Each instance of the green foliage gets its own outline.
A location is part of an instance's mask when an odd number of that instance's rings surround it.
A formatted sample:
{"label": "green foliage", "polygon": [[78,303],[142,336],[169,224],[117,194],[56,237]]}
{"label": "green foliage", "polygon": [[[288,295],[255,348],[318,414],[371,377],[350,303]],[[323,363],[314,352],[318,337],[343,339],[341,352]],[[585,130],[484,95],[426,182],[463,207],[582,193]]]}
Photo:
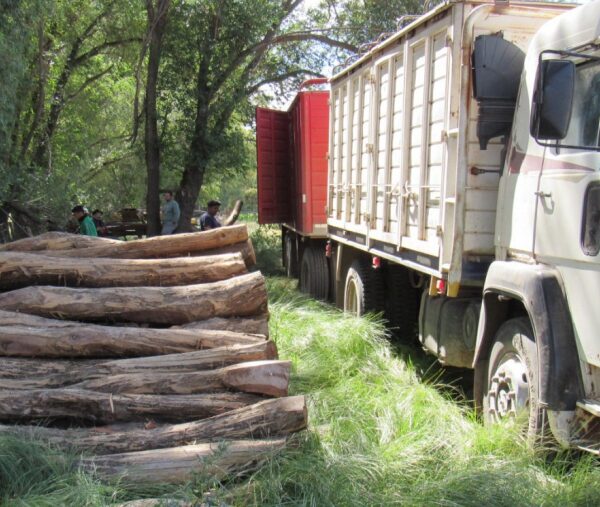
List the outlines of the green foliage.
{"label": "green foliage", "polygon": [[257,258],[257,266],[260,271],[266,275],[279,275],[283,274],[282,258],[281,253],[281,228],[277,225],[263,225],[259,226],[249,224],[251,231],[250,235]]}

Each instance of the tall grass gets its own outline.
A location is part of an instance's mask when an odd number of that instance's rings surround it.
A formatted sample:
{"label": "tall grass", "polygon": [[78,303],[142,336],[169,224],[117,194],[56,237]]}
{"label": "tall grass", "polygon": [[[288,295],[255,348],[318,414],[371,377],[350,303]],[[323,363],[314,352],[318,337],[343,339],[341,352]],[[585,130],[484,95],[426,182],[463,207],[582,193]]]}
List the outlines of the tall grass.
{"label": "tall grass", "polygon": [[140,496],[179,498],[216,505],[380,506],[384,505],[445,506],[598,505],[599,464],[591,457],[558,456],[551,462],[531,449],[511,426],[487,428],[476,421],[467,403],[457,403],[453,391],[440,383],[442,378],[421,354],[406,354],[391,345],[382,323],[376,317],[355,318],[297,294],[294,281],[273,277],[269,281],[272,338],[276,341],[281,357],[292,360],[291,394],[307,394],[309,402],[309,430],[294,436],[287,447],[253,475],[218,483],[202,475],[181,488],[158,485],[152,489],[134,490],[121,484],[105,485],[71,465],[76,457],[63,455],[39,443],[0,438],[0,502],[5,505],[109,505]]}

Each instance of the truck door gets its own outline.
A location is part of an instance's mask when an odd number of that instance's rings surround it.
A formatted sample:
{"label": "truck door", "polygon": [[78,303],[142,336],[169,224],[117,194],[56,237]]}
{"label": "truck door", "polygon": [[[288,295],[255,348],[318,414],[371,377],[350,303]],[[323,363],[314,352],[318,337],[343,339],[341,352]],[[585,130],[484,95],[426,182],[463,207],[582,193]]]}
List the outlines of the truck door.
{"label": "truck door", "polygon": [[258,206],[259,224],[283,223],[290,219],[290,190],[292,154],[290,152],[290,118],[288,113],[264,108],[257,108],[256,113],[257,149],[258,195]]}
{"label": "truck door", "polygon": [[600,341],[597,337],[600,326],[600,313],[598,307],[600,292],[600,155],[597,150],[600,145],[600,61],[592,60],[576,65],[574,99],[567,136],[558,147],[546,147],[544,151],[543,164],[536,195],[537,196],[534,253],[537,261],[557,268],[563,281],[579,347],[588,362],[600,367]]}

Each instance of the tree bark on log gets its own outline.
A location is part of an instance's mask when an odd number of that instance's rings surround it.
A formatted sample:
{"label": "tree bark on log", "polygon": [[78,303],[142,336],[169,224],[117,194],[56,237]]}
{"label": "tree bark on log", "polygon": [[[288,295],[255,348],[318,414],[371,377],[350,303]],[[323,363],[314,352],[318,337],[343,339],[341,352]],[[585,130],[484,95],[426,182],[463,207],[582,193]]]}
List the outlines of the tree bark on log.
{"label": "tree bark on log", "polygon": [[0,289],[12,289],[35,285],[52,285],[76,287],[126,287],[149,286],[176,286],[221,281],[247,272],[246,266],[240,253],[233,253],[214,256],[190,257],[167,259],[110,259],[106,258],[88,259],[68,259],[18,252],[0,252]]}
{"label": "tree bark on log", "polygon": [[129,322],[176,325],[214,317],[245,317],[267,313],[267,294],[264,279],[259,271],[235,277],[224,281],[175,287],[106,288],[92,289],[39,286],[28,287],[0,294],[0,309],[11,311],[19,311],[36,315],[73,320],[93,321]]}
{"label": "tree bark on log", "polygon": [[222,248],[248,241],[248,232],[245,223],[201,232],[188,233],[154,237],[130,241],[120,241],[116,243],[75,250],[51,251],[46,255],[69,257],[96,258],[104,257],[128,259],[183,257],[201,252]]}
{"label": "tree bark on log", "polygon": [[0,355],[10,357],[77,358],[104,358],[160,355],[237,345],[243,345],[264,342],[264,337],[249,334],[226,331],[198,329],[160,329],[106,326],[79,323],[68,321],[58,321],[34,317],[52,324],[63,322],[68,326],[60,327],[51,325],[34,327],[27,324],[4,326],[0,314]]}
{"label": "tree bark on log", "polygon": [[285,446],[285,438],[264,440],[232,440],[219,443],[207,443],[162,449],[84,458],[79,462],[84,470],[95,472],[101,478],[107,480],[118,480],[124,484],[161,483],[183,483],[191,479],[198,473],[219,479],[231,474],[247,473],[255,469],[263,462]]}
{"label": "tree bark on log", "polygon": [[249,238],[247,241],[216,249],[193,253],[194,256],[219,255],[229,253],[240,253],[242,256],[247,267],[250,268],[256,264],[256,257],[252,242]]}
{"label": "tree bark on log", "polygon": [[57,447],[100,454],[111,454],[179,446],[195,442],[216,441],[224,439],[263,438],[287,435],[307,428],[307,410],[305,396],[294,396],[263,401],[206,419],[171,425],[162,425],[147,429],[143,422],[91,428],[57,429],[38,426],[0,425],[0,435],[12,435],[22,438],[32,438],[41,439]]}
{"label": "tree bark on log", "polygon": [[256,395],[243,393],[231,393],[180,395],[116,395],[85,390],[71,389],[37,389],[20,391],[0,391],[0,420],[11,420],[59,418],[71,418],[102,423],[108,423],[120,421],[126,422],[154,418],[158,420],[179,422],[205,418],[224,413],[259,402],[262,398]]}
{"label": "tree bark on log", "polygon": [[211,370],[249,361],[277,360],[277,349],[272,341],[262,341],[255,344],[239,346],[224,347],[173,354],[108,361],[92,360],[85,361],[53,360],[0,358],[0,384],[3,388],[16,389],[19,385],[21,389],[59,387],[77,383],[86,380],[110,375],[127,374],[166,373],[181,373]]}
{"label": "tree bark on log", "polygon": [[214,393],[228,391],[238,391],[276,397],[286,396],[289,382],[290,361],[269,360],[248,362],[214,370],[204,371],[170,372],[144,372],[103,375],[94,371],[80,381],[74,375],[20,379],[0,379],[0,389],[22,390],[52,388],[82,389],[117,394],[189,394]]}
{"label": "tree bark on log", "polygon": [[259,315],[259,316],[243,318],[212,318],[202,321],[195,321],[175,327],[183,329],[196,330],[207,329],[229,331],[238,331],[243,333],[268,336],[269,332],[268,327],[268,315]]}
{"label": "tree bark on log", "polygon": [[75,250],[99,246],[114,245],[123,241],[101,237],[97,237],[61,232],[48,232],[43,234],[28,238],[23,239],[8,243],[0,244],[0,251],[19,251],[26,252],[45,251],[47,250],[52,251],[56,250],[63,251]]}

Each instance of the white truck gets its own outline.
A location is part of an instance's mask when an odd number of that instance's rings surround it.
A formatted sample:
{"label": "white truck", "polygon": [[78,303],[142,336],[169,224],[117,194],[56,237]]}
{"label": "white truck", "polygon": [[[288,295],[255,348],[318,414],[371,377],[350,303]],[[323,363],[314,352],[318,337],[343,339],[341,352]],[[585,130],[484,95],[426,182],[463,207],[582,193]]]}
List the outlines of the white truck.
{"label": "white truck", "polygon": [[[548,428],[559,443],[599,452],[600,441],[600,0],[578,7],[556,3],[449,1],[421,16],[331,78],[328,191],[327,196],[328,260],[331,296],[349,312],[384,311],[392,326],[410,331],[418,325],[419,341],[445,365],[474,368],[476,402],[489,422],[525,413],[532,434]],[[323,275],[321,259],[318,273],[311,273],[309,258],[301,276],[312,278]]]}

